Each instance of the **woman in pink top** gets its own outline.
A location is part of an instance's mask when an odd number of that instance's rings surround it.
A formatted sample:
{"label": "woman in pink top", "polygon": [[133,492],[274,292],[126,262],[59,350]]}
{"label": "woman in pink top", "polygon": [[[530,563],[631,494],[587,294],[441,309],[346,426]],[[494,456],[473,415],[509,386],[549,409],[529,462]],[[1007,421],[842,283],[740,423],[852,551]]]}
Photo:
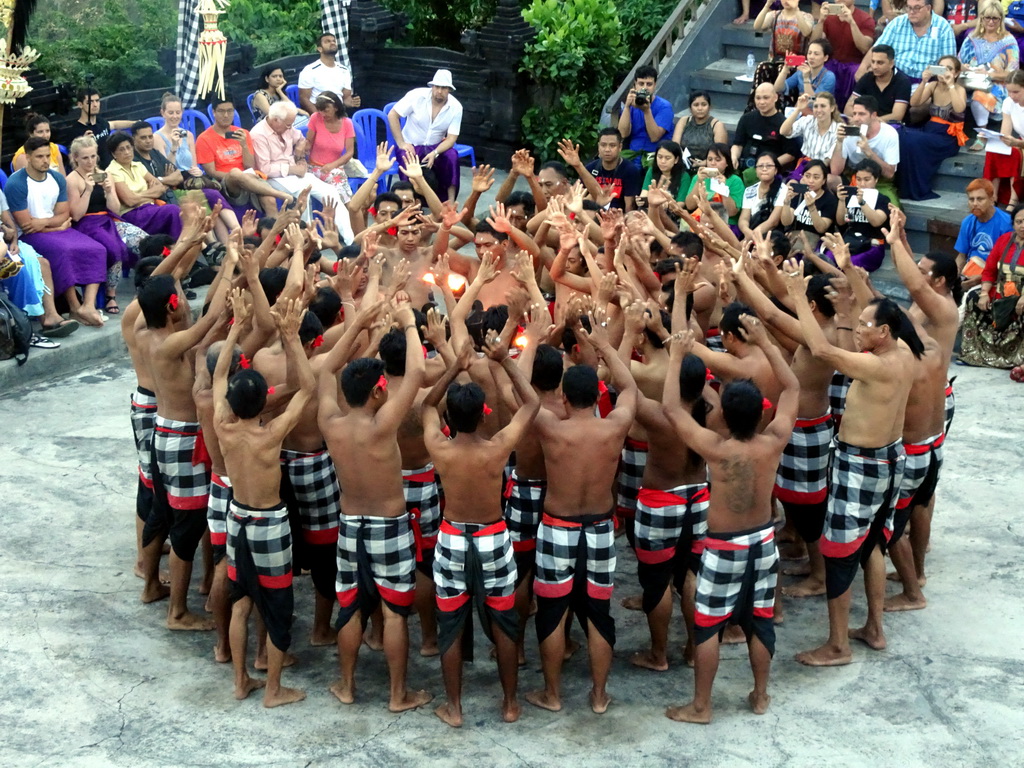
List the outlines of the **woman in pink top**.
{"label": "woman in pink top", "polygon": [[309,144],[308,164],[310,172],[336,189],[342,203],[347,203],[353,195],[344,168],[345,164],[355,156],[355,131],[353,123],[347,116],[341,98],[333,92],[323,91],[318,95],[315,103],[316,111],[310,118],[306,137]]}

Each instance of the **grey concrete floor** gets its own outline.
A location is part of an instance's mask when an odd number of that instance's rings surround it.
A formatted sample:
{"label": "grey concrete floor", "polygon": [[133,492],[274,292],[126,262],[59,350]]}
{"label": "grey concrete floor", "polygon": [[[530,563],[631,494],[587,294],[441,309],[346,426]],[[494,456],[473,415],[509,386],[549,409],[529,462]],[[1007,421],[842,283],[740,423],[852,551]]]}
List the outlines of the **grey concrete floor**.
{"label": "grey concrete floor", "polygon": [[[948,766],[1021,765],[1024,727],[1024,646],[1020,639],[1024,523],[1020,519],[1023,388],[1002,371],[956,368],[958,409],[949,441],[945,473],[939,486],[925,611],[886,616],[889,649],[879,654],[857,646],[853,665],[816,671],[793,662],[793,653],[821,642],[827,628],[824,598],[787,602],[786,623],[779,628],[768,715],[756,718],[745,707],[750,675],[743,647],[725,646],[714,695],[715,722],[708,727],[680,725],[663,718],[664,706],[689,700],[693,675],[680,661],[681,622],[674,620],[672,668],[661,674],[632,668],[627,657],[647,643],[644,616],[620,608],[618,598],[637,593],[635,557],[621,551],[614,612],[620,633],[610,685],[614,701],[606,716],[594,716],[587,707],[588,673],[585,653],[578,653],[565,667],[565,711],[555,715],[525,705],[519,724],[503,724],[497,714],[499,690],[494,663],[484,660],[466,669],[465,728],[454,732],[434,718],[431,707],[395,716],[385,710],[386,671],[383,656],[366,650],[360,661],[358,703],[344,708],[326,691],[337,672],[333,648],[311,648],[306,641],[312,613],[312,587],[307,578],[297,580],[296,667],[285,671],[286,683],[307,689],[306,701],[268,712],[257,699],[233,700],[230,667],[213,663],[211,633],[172,633],[163,628],[164,606],[139,603],[140,581],[133,576],[135,463],[127,406],[134,379],[124,359],[67,378],[7,392],[0,400],[0,474],[4,531],[0,554],[0,766],[320,766],[463,765]],[[412,654],[409,683],[442,694],[439,662]],[[528,666],[520,676],[521,693],[541,684],[531,625]],[[862,620],[865,609],[859,582],[856,586],[853,621]],[[420,631],[414,619],[410,629],[415,649]]]}

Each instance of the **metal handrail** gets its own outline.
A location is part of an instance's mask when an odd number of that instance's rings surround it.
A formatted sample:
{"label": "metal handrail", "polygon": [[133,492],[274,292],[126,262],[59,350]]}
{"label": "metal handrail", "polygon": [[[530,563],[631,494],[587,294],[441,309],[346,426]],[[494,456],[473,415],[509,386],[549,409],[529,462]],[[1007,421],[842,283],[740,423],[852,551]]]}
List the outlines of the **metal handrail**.
{"label": "metal handrail", "polygon": [[662,66],[672,55],[685,36],[696,22],[699,16],[699,10],[712,4],[715,0],[680,0],[659,31],[631,69],[627,76],[604,105],[601,117],[613,114],[624,100],[634,80],[633,74],[638,66],[651,65],[661,72]]}

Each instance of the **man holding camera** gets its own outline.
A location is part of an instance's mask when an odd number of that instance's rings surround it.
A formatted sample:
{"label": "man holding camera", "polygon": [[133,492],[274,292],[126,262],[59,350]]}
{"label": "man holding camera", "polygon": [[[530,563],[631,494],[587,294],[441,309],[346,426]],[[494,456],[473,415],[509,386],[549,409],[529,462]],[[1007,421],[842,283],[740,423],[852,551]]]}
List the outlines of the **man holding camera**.
{"label": "man holding camera", "polygon": [[832,44],[832,53],[825,66],[836,75],[836,86],[834,92],[838,104],[844,104],[855,84],[854,76],[864,56],[872,46],[875,30],[875,22],[871,15],[855,6],[855,0],[841,0],[841,2],[827,2],[822,4],[820,14],[810,36],[810,41],[825,39]]}
{"label": "man holding camera", "polygon": [[221,182],[224,195],[235,205],[250,205],[261,208],[268,215],[277,215],[277,199],[289,204],[293,201],[293,196],[268,184],[265,175],[256,171],[253,146],[248,132],[233,124],[235,109],[230,99],[214,99],[214,125],[202,132],[196,139],[196,160],[207,175]]}
{"label": "man holding camera", "polygon": [[835,149],[831,159],[831,173],[835,176],[850,176],[846,171],[869,159],[877,163],[881,170],[881,177],[876,188],[898,207],[899,199],[893,179],[899,163],[899,136],[895,128],[879,120],[877,100],[869,95],[855,98],[849,124],[840,125]]}
{"label": "man holding camera", "polygon": [[782,166],[788,165],[794,161],[798,144],[782,135],[781,128],[786,116],[777,108],[778,97],[773,84],[767,81],[756,87],[754,94],[755,110],[747,112],[740,117],[734,135],[731,149],[733,164],[737,171],[743,175],[744,183],[749,185],[757,182],[754,166],[756,155],[763,151],[769,151],[775,154]]}
{"label": "man holding camera", "polygon": [[639,66],[635,74],[634,85],[627,95],[624,106],[619,118],[617,127],[623,138],[629,140],[629,151],[634,153],[633,163],[639,168],[641,165],[640,158],[643,153],[652,153],[656,151],[658,142],[669,136],[673,128],[674,114],[671,103],[666,99],[655,95],[657,83],[657,70],[651,66]]}

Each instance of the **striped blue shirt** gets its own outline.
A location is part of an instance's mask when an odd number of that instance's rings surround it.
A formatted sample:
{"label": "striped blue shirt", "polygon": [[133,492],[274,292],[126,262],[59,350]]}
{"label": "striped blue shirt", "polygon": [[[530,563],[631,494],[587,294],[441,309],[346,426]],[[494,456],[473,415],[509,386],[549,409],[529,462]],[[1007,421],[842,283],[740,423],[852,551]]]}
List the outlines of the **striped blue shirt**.
{"label": "striped blue shirt", "polygon": [[939,57],[947,55],[956,56],[955,37],[951,25],[943,18],[932,11],[930,28],[920,37],[914,30],[907,15],[901,15],[888,23],[875,45],[889,45],[895,50],[895,66],[911,78],[920,79],[926,66],[937,64]]}

